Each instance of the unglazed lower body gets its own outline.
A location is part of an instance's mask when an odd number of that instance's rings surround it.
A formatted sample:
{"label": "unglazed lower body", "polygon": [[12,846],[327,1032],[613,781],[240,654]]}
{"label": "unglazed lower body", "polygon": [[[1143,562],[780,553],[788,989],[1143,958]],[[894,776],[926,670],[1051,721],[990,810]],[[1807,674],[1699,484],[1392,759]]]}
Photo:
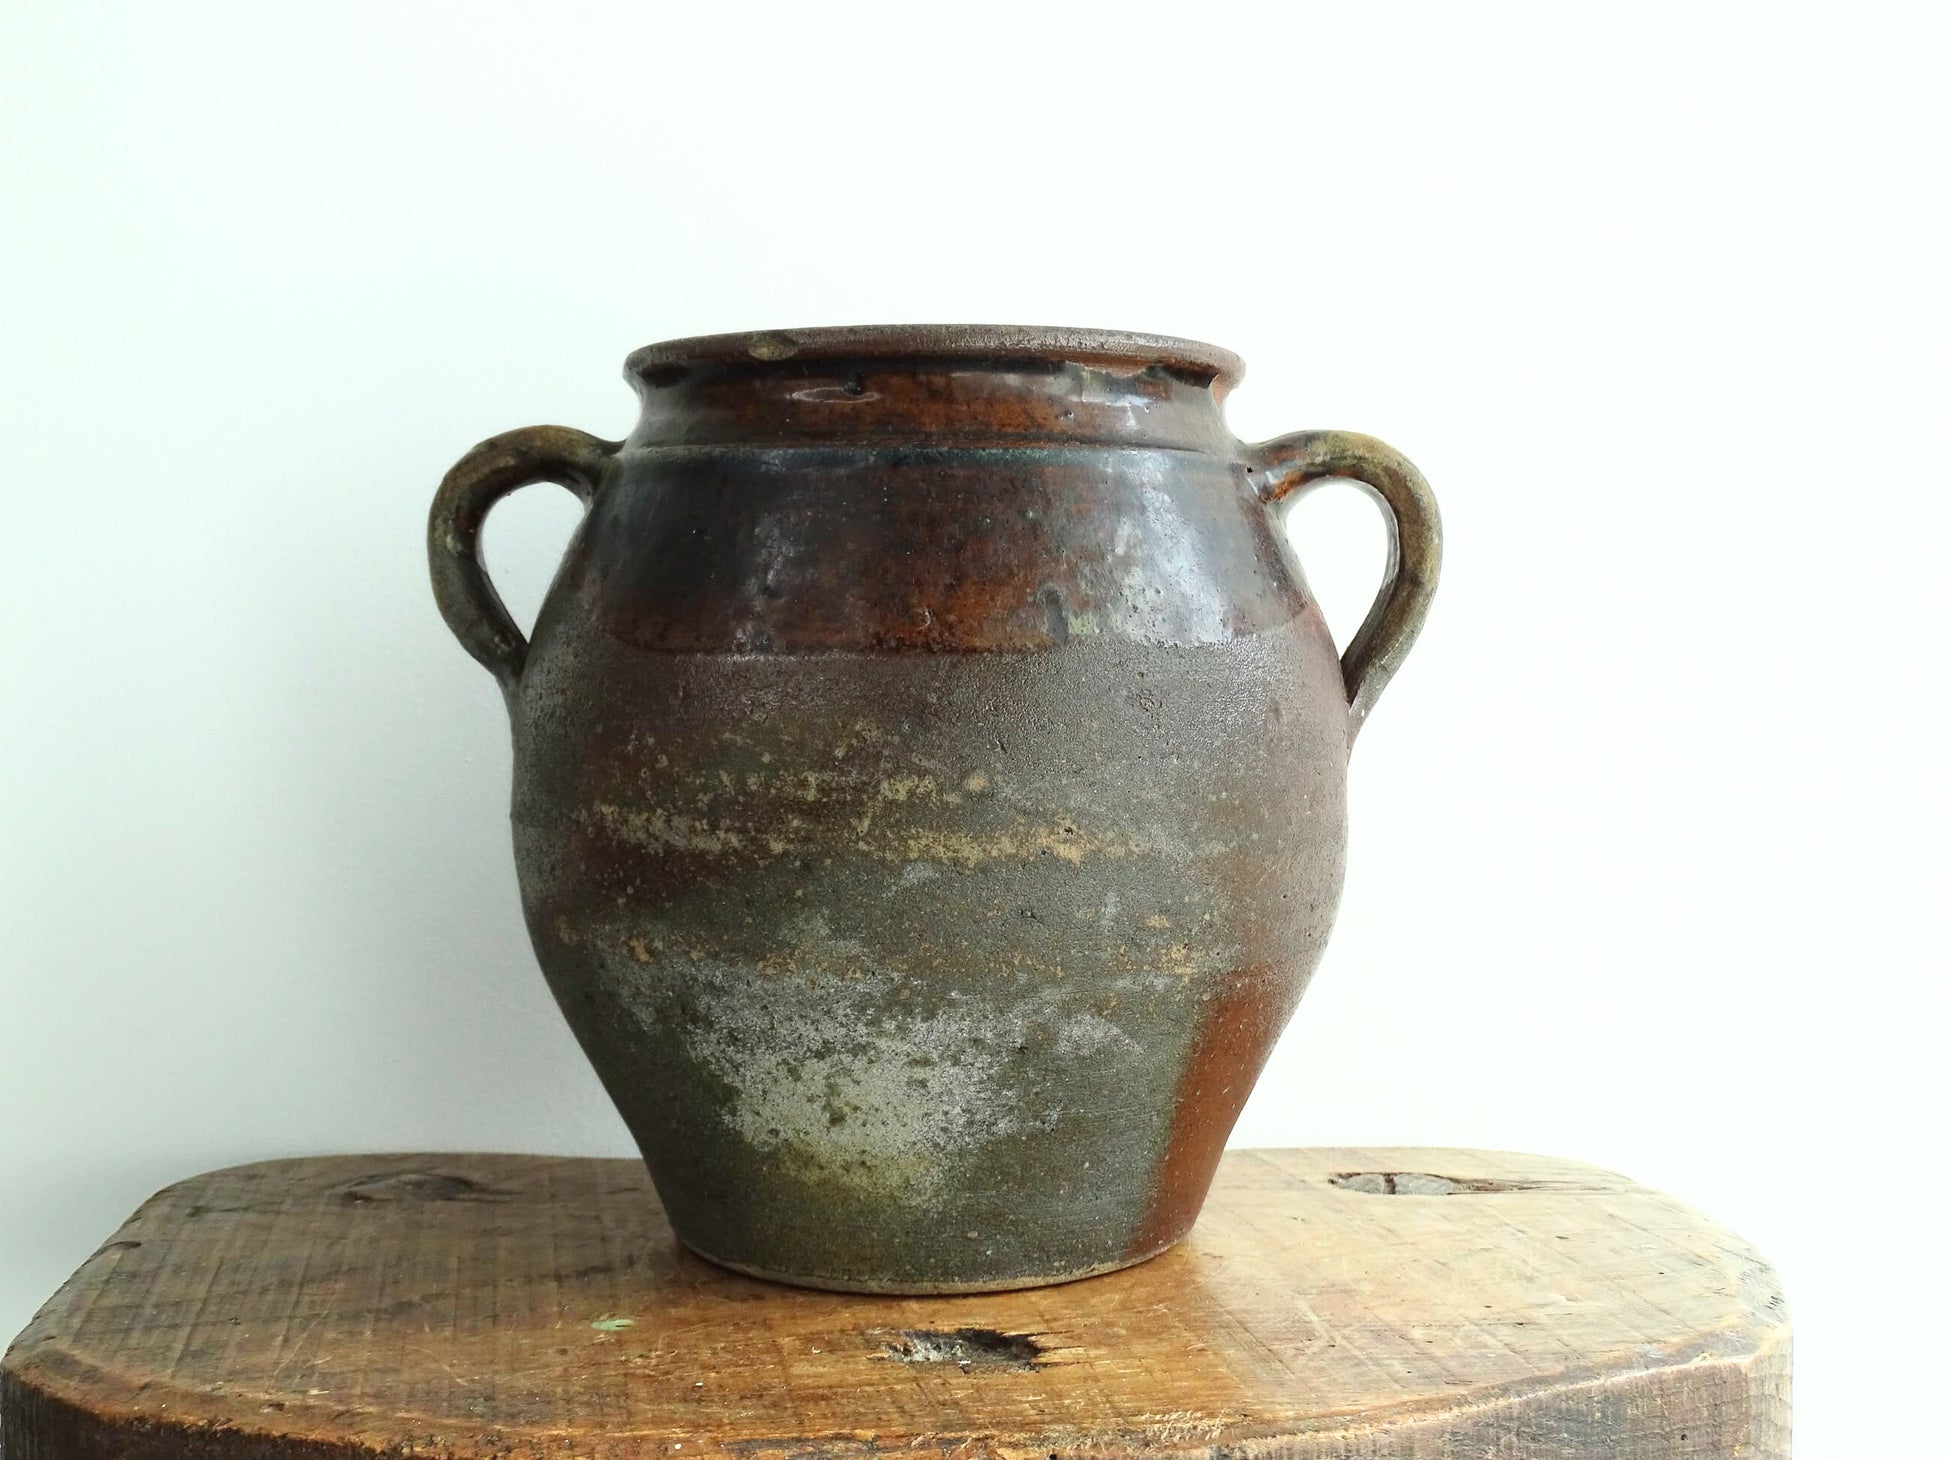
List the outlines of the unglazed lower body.
{"label": "unglazed lower body", "polygon": [[1077,634],[1050,650],[1013,654],[705,655],[640,651],[591,629],[539,635],[516,720],[516,842],[529,929],[559,1003],[638,1142],[678,1235],[713,1262],[793,1283],[858,1291],[969,1292],[1061,1281],[1119,1268],[1167,1249],[1193,1222],[1227,1133],[1322,951],[1342,880],[1346,727],[1338,666],[1314,609],[1267,632],[1203,645],[1155,645]]}

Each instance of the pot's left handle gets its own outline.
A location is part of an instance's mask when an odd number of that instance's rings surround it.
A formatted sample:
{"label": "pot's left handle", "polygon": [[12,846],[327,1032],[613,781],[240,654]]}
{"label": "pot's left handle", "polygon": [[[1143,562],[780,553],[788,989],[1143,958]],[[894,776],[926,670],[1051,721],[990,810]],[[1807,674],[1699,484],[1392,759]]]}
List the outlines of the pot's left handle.
{"label": "pot's left handle", "polygon": [[475,446],[446,474],[432,504],[428,526],[428,549],[433,592],[445,621],[468,653],[486,667],[510,695],[518,683],[528,650],[527,640],[508,614],[479,557],[480,531],[489,510],[502,498],[521,487],[544,480],[569,488],[585,503],[591,502],[620,444],[561,426],[536,426],[503,433]]}

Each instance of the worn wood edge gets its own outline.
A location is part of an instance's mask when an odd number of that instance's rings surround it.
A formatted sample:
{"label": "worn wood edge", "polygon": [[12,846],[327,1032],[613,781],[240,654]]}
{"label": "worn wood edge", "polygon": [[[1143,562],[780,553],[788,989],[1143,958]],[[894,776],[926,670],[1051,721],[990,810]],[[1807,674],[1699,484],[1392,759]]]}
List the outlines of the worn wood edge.
{"label": "worn wood edge", "polygon": [[[706,1432],[682,1431],[684,1460],[818,1455],[958,1460],[977,1454],[1020,1460],[1125,1447],[1190,1460],[1303,1460],[1310,1456],[1422,1454],[1416,1435],[1435,1442],[1441,1456],[1452,1439],[1471,1431],[1490,1432],[1492,1419],[1517,1407],[1572,1415],[1575,1405],[1652,1397],[1686,1377],[1732,1373],[1749,1406],[1752,1435],[1738,1454],[1750,1460],[1785,1460],[1789,1453],[1792,1329],[1776,1274],[1748,1241],[1691,1207],[1606,1168],[1570,1159],[1470,1147],[1242,1148],[1225,1154],[1224,1167],[1257,1165],[1303,1180],[1316,1179],[1316,1155],[1357,1157],[1354,1169],[1453,1174],[1469,1163],[1548,1174],[1537,1190],[1652,1195],[1723,1239],[1722,1252],[1736,1257],[1742,1318],[1650,1363],[1626,1367],[1568,1366],[1545,1379],[1472,1390],[1452,1401],[1414,1401],[1260,1424],[1219,1416],[1184,1420],[1180,1436],[1161,1426],[998,1434],[976,1432],[911,1435],[880,1445],[873,1434],[832,1430],[817,1435],[747,1439],[719,1447]],[[356,1460],[452,1449],[465,1438],[480,1455],[508,1456],[512,1437],[538,1455],[558,1451],[578,1458],[613,1445],[655,1445],[678,1437],[672,1430],[615,1430],[592,1438],[585,1431],[471,1421],[455,1416],[282,1402],[275,1424],[238,1419],[235,1402],[274,1399],[251,1391],[170,1387],[178,1412],[165,1422],[136,1409],[137,1398],[152,1407],[157,1386],[90,1363],[45,1334],[45,1327],[81,1295],[89,1266],[118,1248],[151,1210],[211,1180],[254,1169],[342,1165],[353,1170],[374,1159],[435,1165],[485,1161],[572,1163],[595,1158],[495,1152],[398,1152],[264,1159],[217,1168],[171,1183],[148,1197],[37,1313],[0,1360],[0,1460],[73,1460],[96,1455],[122,1460]],[[1589,1431],[1586,1448],[1561,1449],[1560,1460],[1660,1460],[1663,1450],[1616,1449],[1613,1438]],[[401,1421],[423,1429],[409,1444],[360,1442],[357,1420],[368,1415],[396,1436]],[[307,1418],[346,1430],[343,1440],[292,1432],[292,1421]]]}
{"label": "worn wood edge", "polygon": [[[1750,1418],[1745,1460],[1788,1460],[1792,1336],[1782,1327],[1744,1354],[1717,1354],[1705,1343],[1681,1361],[1621,1370],[1567,1370],[1549,1382],[1478,1391],[1455,1403],[1408,1403],[1272,1426],[1185,1417],[1179,1434],[1159,1425],[1083,1431],[1056,1427],[1030,1433],[940,1432],[881,1443],[872,1434],[843,1431],[752,1439],[717,1446],[707,1434],[683,1431],[684,1454],[698,1456],[844,1456],[867,1460],[894,1453],[918,1460],[964,1460],[971,1454],[1018,1460],[1125,1449],[1189,1460],[1302,1460],[1351,1454],[1419,1454],[1423,1438],[1445,1456],[1453,1442],[1471,1434],[1492,1435],[1508,1412],[1519,1410],[1526,1424],[1551,1423],[1561,1429],[1563,1446],[1549,1452],[1550,1460],[1657,1460],[1663,1448],[1620,1447],[1606,1427],[1590,1423],[1574,1442],[1575,1423],[1617,1403],[1646,1406],[1678,1389],[1685,1380],[1738,1391]],[[387,1410],[383,1419],[422,1421],[427,1433],[402,1446],[324,1439],[264,1425],[182,1417],[167,1423],[109,1408],[105,1400],[131,1401],[139,1387],[64,1353],[54,1362],[0,1370],[0,1428],[7,1460],[74,1460],[86,1456],[112,1456],[119,1460],[243,1460],[356,1460],[465,1447],[485,1456],[558,1451],[579,1455],[620,1445],[657,1445],[676,1437],[661,1431],[612,1431],[591,1444],[587,1434],[512,1425],[454,1422]],[[35,1380],[30,1368],[40,1368],[44,1380],[86,1381],[93,1388],[86,1406]],[[342,1408],[288,1406],[278,1414],[287,1422],[309,1411],[345,1426]]]}

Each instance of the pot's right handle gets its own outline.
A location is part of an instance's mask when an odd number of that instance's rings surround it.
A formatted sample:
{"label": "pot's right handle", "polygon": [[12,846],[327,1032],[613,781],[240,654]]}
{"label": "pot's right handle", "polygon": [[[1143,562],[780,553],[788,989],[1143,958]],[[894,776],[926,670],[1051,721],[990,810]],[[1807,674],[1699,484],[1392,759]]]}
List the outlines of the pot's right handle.
{"label": "pot's right handle", "polygon": [[1267,505],[1294,499],[1326,479],[1344,479],[1360,486],[1386,509],[1388,550],[1386,570],[1376,600],[1342,656],[1341,664],[1349,705],[1350,733],[1354,738],[1420,632],[1437,585],[1441,562],[1441,528],[1437,505],[1425,478],[1405,457],[1375,438],[1348,431],[1295,432],[1245,449],[1259,496]]}
{"label": "pot's right handle", "polygon": [[428,525],[428,550],[433,592],[445,621],[468,653],[493,673],[509,696],[517,686],[528,651],[527,641],[508,614],[479,557],[480,532],[489,509],[502,498],[525,485],[545,480],[567,487],[586,504],[593,500],[607,466],[621,445],[563,426],[536,426],[503,433],[475,446],[447,473],[432,504]]}

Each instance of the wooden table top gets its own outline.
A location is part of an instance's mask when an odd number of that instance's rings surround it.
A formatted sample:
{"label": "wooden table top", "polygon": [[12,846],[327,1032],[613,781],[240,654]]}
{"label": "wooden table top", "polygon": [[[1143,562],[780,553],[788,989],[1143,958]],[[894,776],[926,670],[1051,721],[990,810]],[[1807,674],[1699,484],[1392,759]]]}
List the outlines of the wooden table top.
{"label": "wooden table top", "polygon": [[1579,1163],[1461,1150],[1340,1149],[1230,1152],[1192,1237],[1143,1266],[1062,1287],[977,1296],[873,1298],[782,1288],[720,1270],[675,1245],[641,1166],[633,1161],[496,1155],[347,1156],[263,1163],[199,1176],[157,1194],[77,1272],[21,1336],[0,1369],[0,1419],[8,1460],[281,1460],[426,1455],[522,1460],[607,1460],[612,1457],[996,1456],[1056,1460],[1087,1454],[1560,1457],[1782,1456],[1788,1452],[1789,1328],[1774,1275],[1744,1242],[1670,1199]]}

